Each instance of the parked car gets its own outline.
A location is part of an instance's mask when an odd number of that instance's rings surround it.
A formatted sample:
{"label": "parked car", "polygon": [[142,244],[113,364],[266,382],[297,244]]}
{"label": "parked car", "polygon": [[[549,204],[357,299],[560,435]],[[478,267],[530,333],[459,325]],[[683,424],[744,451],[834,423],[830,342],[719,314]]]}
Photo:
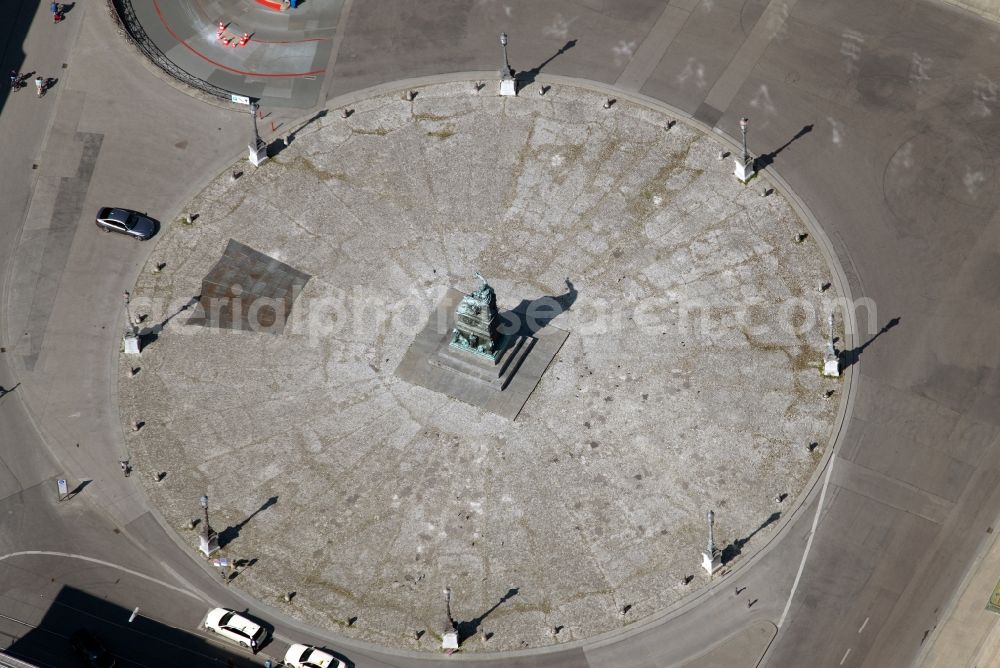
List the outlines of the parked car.
{"label": "parked car", "polygon": [[137,240],[145,240],[150,238],[156,230],[156,223],[145,215],[128,209],[104,207],[99,210],[96,217],[96,225],[106,232],[117,232],[131,237]]}
{"label": "parked car", "polygon": [[113,668],[115,664],[115,659],[104,645],[87,629],[80,629],[71,634],[70,641],[71,645],[87,667],[94,668]]}
{"label": "parked car", "polygon": [[336,658],[327,652],[320,649],[302,644],[294,644],[287,650],[284,660],[285,664],[293,668],[347,668],[346,663]]}
{"label": "parked car", "polygon": [[215,608],[209,611],[204,624],[206,629],[242,646],[255,649],[260,647],[266,633],[263,627],[234,611],[224,608]]}

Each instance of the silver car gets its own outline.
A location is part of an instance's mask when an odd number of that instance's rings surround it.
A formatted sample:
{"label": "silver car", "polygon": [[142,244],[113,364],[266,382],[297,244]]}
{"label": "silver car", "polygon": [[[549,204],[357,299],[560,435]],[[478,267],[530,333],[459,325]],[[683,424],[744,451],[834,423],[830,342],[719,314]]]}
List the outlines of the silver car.
{"label": "silver car", "polygon": [[106,232],[117,232],[132,237],[137,240],[145,240],[150,238],[156,230],[156,223],[145,215],[137,212],[125,209],[104,207],[99,210],[96,217],[96,225]]}

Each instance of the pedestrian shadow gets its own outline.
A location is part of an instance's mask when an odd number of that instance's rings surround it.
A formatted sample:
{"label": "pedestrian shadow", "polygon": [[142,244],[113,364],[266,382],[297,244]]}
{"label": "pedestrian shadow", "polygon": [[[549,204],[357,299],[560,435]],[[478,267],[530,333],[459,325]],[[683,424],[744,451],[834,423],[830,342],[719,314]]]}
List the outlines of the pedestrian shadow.
{"label": "pedestrian shadow", "polygon": [[765,522],[747,536],[736,540],[732,543],[724,548],[722,552],[721,559],[722,564],[728,563],[741,554],[743,547],[758,533],[772,524],[776,523],[781,518],[781,512],[779,511],[771,514]]}
{"label": "pedestrian shadow", "polygon": [[71,3],[61,4],[59,6],[61,14],[65,15],[71,12],[75,6],[75,2]]}
{"label": "pedestrian shadow", "polygon": [[519,588],[511,588],[507,592],[497,603],[480,615],[472,620],[462,621],[455,624],[458,635],[458,641],[460,645],[465,640],[475,635],[481,624],[489,615],[503,604],[518,594]]}
{"label": "pedestrian shadow", "polygon": [[531,69],[515,73],[514,77],[520,87],[533,83],[541,70],[557,57],[565,53],[577,44],[577,40],[573,39],[568,41],[551,56],[540,64]]}
{"label": "pedestrian shadow", "polygon": [[220,548],[225,546],[238,538],[241,530],[247,524],[258,514],[276,504],[278,500],[278,496],[272,496],[265,501],[261,506],[245,519],[236,525],[228,527],[218,534]]}
{"label": "pedestrian shadow", "polygon": [[7,394],[12,392],[18,388],[21,383],[19,382],[13,386],[9,388],[5,388],[4,386],[0,386],[0,398],[4,397]]}
{"label": "pedestrian shadow", "polygon": [[771,165],[778,154],[784,150],[794,142],[812,131],[815,126],[812,124],[807,124],[800,130],[787,142],[773,151],[759,156],[755,160],[755,169],[761,170]]}
{"label": "pedestrian shadow", "polygon": [[523,300],[514,308],[499,314],[501,322],[497,330],[504,336],[532,336],[565,311],[569,310],[578,297],[578,293],[570,279],[565,278],[567,290],[563,295],[555,296],[544,296],[531,301]]}
{"label": "pedestrian shadow", "polygon": [[175,312],[169,315],[159,323],[149,328],[140,331],[139,335],[141,347],[145,347],[155,342],[164,328],[170,321],[196,304],[200,301],[201,295],[196,295],[191,298]]}
{"label": "pedestrian shadow", "polygon": [[848,351],[841,352],[841,359],[842,367],[846,369],[858,362],[861,354],[879,337],[900,323],[901,317],[894,317],[885,324],[878,332],[862,345]]}

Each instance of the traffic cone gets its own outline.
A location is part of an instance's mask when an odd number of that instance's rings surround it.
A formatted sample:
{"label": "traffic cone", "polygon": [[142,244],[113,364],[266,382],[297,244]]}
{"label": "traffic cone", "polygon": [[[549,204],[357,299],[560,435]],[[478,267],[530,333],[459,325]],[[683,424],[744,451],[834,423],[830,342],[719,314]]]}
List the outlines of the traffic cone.
{"label": "traffic cone", "polygon": [[218,25],[217,34],[221,35],[225,30],[225,26],[223,22],[221,20]]}
{"label": "traffic cone", "polygon": [[249,34],[245,33],[244,33],[240,40],[240,47],[245,47],[245,46],[248,42],[250,38]]}

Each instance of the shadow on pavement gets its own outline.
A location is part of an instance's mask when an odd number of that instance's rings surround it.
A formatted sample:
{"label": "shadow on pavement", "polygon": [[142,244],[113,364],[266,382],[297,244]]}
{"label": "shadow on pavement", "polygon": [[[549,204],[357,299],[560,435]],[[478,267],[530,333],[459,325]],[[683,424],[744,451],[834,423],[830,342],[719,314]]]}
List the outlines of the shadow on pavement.
{"label": "shadow on pavement", "polygon": [[781,511],[771,514],[765,522],[747,536],[736,540],[732,543],[724,548],[722,552],[721,559],[722,564],[726,564],[730,562],[742,552],[742,548],[758,533],[767,527],[777,522],[781,516]]}
{"label": "shadow on pavement", "polygon": [[784,150],[794,142],[812,131],[814,127],[813,123],[806,125],[787,142],[773,151],[761,155],[756,158],[755,165],[757,170],[761,170],[771,165],[778,154]]}
{"label": "shadow on pavement", "polygon": [[[471,620],[458,622],[454,625],[458,632],[458,640],[459,644],[471,637],[477,632],[481,624],[487,617],[504,603],[511,599],[519,593],[519,588],[511,588],[507,592],[497,603],[477,617]],[[493,634],[486,634],[488,639]]]}
{"label": "shadow on pavement", "polygon": [[[260,668],[261,662],[234,646],[230,648],[218,643],[209,642],[207,637],[198,632],[191,632],[145,617],[141,609],[131,618],[133,610],[110,602],[106,599],[65,585],[56,594],[37,627],[29,628],[4,651],[9,655],[43,666],[80,666],[67,639],[76,629],[87,628],[118,660],[118,665],[142,665],[151,668],[175,668],[179,666],[233,666],[237,668]],[[197,605],[186,599],[185,604]]]}
{"label": "shadow on pavement", "polygon": [[265,501],[261,506],[245,519],[236,525],[228,527],[219,533],[219,547],[224,547],[238,537],[242,528],[247,524],[258,514],[276,504],[278,500],[278,496],[272,496]]}
{"label": "shadow on pavement", "polygon": [[577,43],[576,38],[568,41],[550,57],[538,65],[529,70],[522,71],[515,74],[515,78],[519,87],[533,83],[541,70],[557,57],[565,53],[570,49],[574,47]]}
{"label": "shadow on pavement", "polygon": [[498,314],[502,322],[498,328],[501,334],[506,335],[532,336],[565,311],[569,310],[578,297],[578,292],[570,280],[566,278],[567,293],[557,296],[544,296],[531,301],[523,300],[514,308]]}
{"label": "shadow on pavement", "polygon": [[890,320],[873,336],[865,343],[849,351],[844,351],[841,355],[842,368],[846,368],[855,364],[859,361],[860,355],[879,337],[900,323],[901,317],[895,317]]}

